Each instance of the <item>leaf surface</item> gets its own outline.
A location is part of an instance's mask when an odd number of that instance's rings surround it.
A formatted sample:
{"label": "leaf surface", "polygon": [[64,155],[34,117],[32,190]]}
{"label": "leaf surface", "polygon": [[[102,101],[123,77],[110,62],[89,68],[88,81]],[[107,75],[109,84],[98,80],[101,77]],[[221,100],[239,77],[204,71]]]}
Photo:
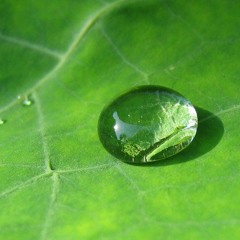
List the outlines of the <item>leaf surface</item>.
{"label": "leaf surface", "polygon": [[[0,117],[4,122],[0,127],[0,208],[0,238],[5,239],[125,239],[154,239],[157,235],[163,239],[224,239],[228,238],[235,239],[239,236],[239,189],[240,185],[239,170],[239,117],[239,76],[240,72],[239,17],[240,4],[236,1],[157,1],[98,1],[94,0],[72,1],[28,1],[22,2],[2,1],[0,8]],[[145,84],[153,84],[172,88],[185,96],[198,108],[199,126],[197,137],[188,149],[168,160],[148,166],[136,166],[125,164],[109,155],[100,144],[97,134],[97,121],[102,108],[112,99],[131,87]],[[26,98],[33,102],[29,107],[21,104]]]}

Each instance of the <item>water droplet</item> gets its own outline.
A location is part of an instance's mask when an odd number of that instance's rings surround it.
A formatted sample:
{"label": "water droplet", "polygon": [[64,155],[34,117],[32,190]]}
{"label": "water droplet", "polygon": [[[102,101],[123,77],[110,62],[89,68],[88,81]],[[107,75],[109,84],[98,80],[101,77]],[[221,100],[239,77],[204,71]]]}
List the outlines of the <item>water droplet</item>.
{"label": "water droplet", "polygon": [[24,106],[28,106],[32,105],[32,101],[30,99],[26,98],[27,99],[24,99],[22,103]]}
{"label": "water droplet", "polygon": [[5,122],[6,121],[0,118],[0,125],[3,125]]}
{"label": "water droplet", "polygon": [[34,103],[33,102],[30,97],[31,96],[24,96],[18,95],[17,98],[18,100],[22,101],[22,105],[26,106],[30,106]]}
{"label": "water droplet", "polygon": [[158,86],[139,86],[120,96],[103,109],[98,122],[98,130],[100,141],[109,153],[125,162],[136,163],[152,162],[164,159],[176,154],[188,146],[192,141],[196,133],[198,123],[197,114],[191,103],[180,94],[170,89]]}

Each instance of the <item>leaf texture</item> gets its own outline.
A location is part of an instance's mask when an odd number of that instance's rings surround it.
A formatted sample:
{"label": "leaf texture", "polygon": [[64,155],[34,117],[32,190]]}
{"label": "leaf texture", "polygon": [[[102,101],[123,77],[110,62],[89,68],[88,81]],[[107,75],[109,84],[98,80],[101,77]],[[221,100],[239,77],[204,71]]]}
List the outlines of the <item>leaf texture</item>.
{"label": "leaf texture", "polygon": [[[95,0],[71,1],[17,1],[2,1],[0,8],[0,117],[4,122],[0,127],[0,208],[0,238],[5,240],[22,239],[39,239],[43,240],[64,239],[166,239],[235,239],[239,237],[240,211],[238,190],[240,186],[239,169],[239,121],[240,115],[239,90],[240,48],[239,15],[240,5],[238,1],[154,1],[99,1]],[[196,138],[189,148],[172,158],[159,163],[145,166],[136,166],[125,164],[113,158],[102,148],[97,135],[97,121],[102,108],[114,97],[134,86],[149,84],[159,85],[172,88],[185,96],[197,107],[199,118],[199,128]],[[23,106],[22,102],[26,97],[33,102],[30,106]]]}

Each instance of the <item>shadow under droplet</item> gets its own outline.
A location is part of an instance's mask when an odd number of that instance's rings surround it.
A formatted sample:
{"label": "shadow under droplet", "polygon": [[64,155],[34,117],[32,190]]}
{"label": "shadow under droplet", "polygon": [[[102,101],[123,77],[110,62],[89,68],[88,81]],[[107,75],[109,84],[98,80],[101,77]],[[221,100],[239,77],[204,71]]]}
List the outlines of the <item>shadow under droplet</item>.
{"label": "shadow under droplet", "polygon": [[140,166],[153,167],[160,166],[164,166],[182,163],[188,161],[193,160],[211,151],[214,147],[218,145],[223,136],[224,132],[224,127],[222,121],[216,116],[212,113],[199,107],[195,107],[198,115],[198,122],[199,120],[198,129],[196,135],[192,143],[185,149],[181,152],[171,157],[161,161],[145,164],[138,165]]}

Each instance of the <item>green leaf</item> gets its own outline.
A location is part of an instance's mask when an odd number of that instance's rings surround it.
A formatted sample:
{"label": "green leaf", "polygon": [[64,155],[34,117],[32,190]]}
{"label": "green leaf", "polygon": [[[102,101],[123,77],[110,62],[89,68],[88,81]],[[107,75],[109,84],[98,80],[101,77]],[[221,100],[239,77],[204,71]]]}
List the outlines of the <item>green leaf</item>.
{"label": "green leaf", "polygon": [[[237,239],[239,235],[240,194],[239,161],[240,110],[239,100],[240,48],[239,15],[240,5],[238,1],[199,0],[195,1],[113,1],[90,0],[74,1],[24,1],[2,0],[0,9],[0,117],[4,122],[0,121],[0,208],[0,237],[5,240],[24,239],[129,239]],[[172,158],[156,164],[144,166],[132,166],[115,159],[102,148],[97,135],[97,121],[102,108],[112,99],[131,87],[143,84],[161,85],[179,91],[198,108],[200,124],[196,138],[189,148]],[[28,107],[21,104],[26,98],[33,102]]]}

